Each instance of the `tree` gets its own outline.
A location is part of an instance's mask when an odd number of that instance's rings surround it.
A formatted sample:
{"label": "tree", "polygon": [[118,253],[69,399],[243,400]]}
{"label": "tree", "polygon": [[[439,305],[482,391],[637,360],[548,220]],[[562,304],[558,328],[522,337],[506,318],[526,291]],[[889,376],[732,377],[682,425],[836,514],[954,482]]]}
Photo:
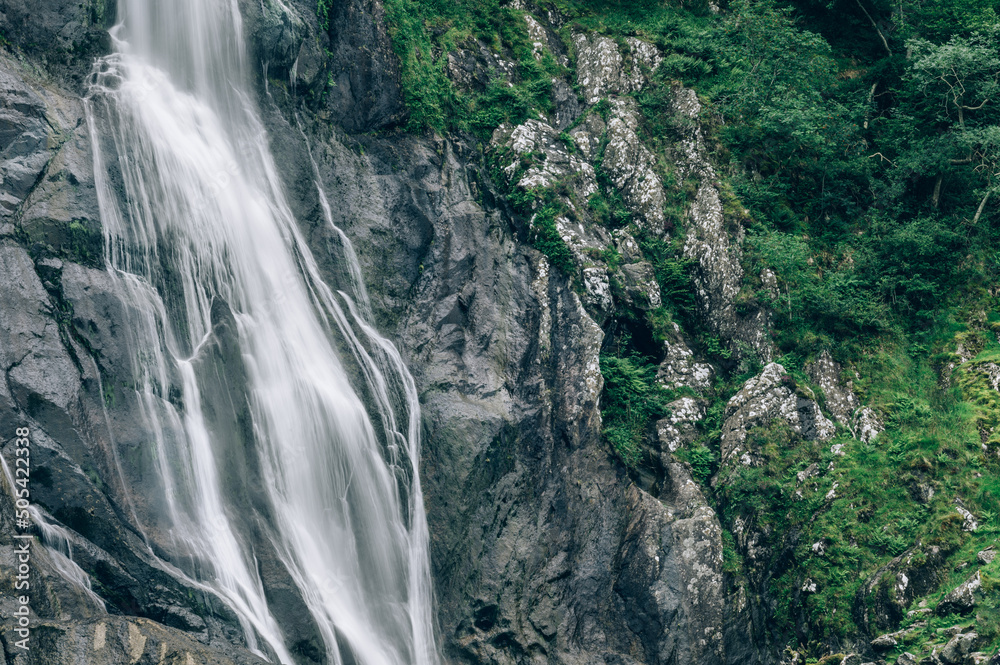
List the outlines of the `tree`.
{"label": "tree", "polygon": [[[993,35],[978,32],[969,37],[954,36],[946,43],[938,45],[924,39],[913,39],[906,42],[911,61],[905,80],[915,95],[917,107],[923,106],[930,116],[936,134],[923,143],[924,147],[931,146],[937,151],[938,163],[945,159],[948,166],[970,166],[985,182],[985,190],[972,222],[977,223],[987,202],[994,191],[1000,160],[1000,129],[995,123],[998,119],[995,109],[1000,101],[1000,55]],[[937,209],[945,172],[942,168],[937,174],[932,203]]]}

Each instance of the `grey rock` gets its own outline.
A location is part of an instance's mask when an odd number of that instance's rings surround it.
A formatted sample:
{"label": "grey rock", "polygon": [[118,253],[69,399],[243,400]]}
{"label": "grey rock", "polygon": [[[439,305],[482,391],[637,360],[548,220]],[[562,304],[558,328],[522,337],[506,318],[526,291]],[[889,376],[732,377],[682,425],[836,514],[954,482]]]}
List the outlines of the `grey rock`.
{"label": "grey rock", "polygon": [[447,72],[450,79],[462,90],[480,92],[486,88],[493,76],[501,76],[510,82],[517,72],[517,64],[512,58],[502,53],[496,53],[484,42],[478,40],[446,55]]}
{"label": "grey rock", "polygon": [[[530,14],[525,14],[525,19],[532,45],[533,54],[537,60],[541,61],[546,51],[550,53],[560,64],[566,67],[570,65],[565,46],[556,31],[559,27],[557,23],[553,21],[553,15],[549,11],[549,16],[539,19]],[[573,94],[574,100],[577,95]],[[570,88],[567,82],[566,87]]]}
{"label": "grey rock", "polygon": [[[854,614],[859,625],[870,634],[896,629],[901,621],[907,616],[907,608],[916,600],[935,590],[943,580],[946,560],[938,547],[932,546],[921,551],[911,550],[900,555],[879,569],[859,588],[854,601]],[[884,583],[885,579],[891,580],[891,586]]]}
{"label": "grey rock", "polygon": [[506,175],[513,178],[520,163],[516,160],[519,156],[541,153],[545,157],[531,163],[515,184],[525,191],[535,187],[550,187],[570,177],[574,179],[574,188],[584,200],[598,191],[594,169],[590,164],[569,151],[567,146],[562,142],[557,131],[545,122],[532,119],[515,128],[503,126],[496,131],[492,139],[493,146],[510,149],[513,159],[502,167]]}
{"label": "grey rock", "polygon": [[973,514],[962,505],[959,499],[956,499],[956,510],[963,519],[962,531],[973,532],[978,530],[978,522]]}
{"label": "grey rock", "polygon": [[[576,256],[587,291],[579,297],[570,281],[523,241],[526,230],[493,189],[473,145],[432,136],[351,134],[390,128],[404,119],[397,66],[378,0],[333,2],[328,30],[319,26],[313,2],[242,1],[253,56],[269,69],[259,82],[264,120],[289,201],[329,283],[345,285],[340,241],[320,213],[309,147],[330,200],[339,202],[332,214],[357,248],[379,325],[391,335],[414,373],[423,406],[425,441],[421,465],[432,536],[431,546],[443,648],[447,661],[506,663],[537,661],[610,665],[741,662],[738,647],[725,654],[721,528],[689,470],[666,452],[661,453],[662,481],[653,494],[637,487],[600,439],[602,310],[609,309],[607,269],[591,255],[628,240],[592,225],[585,212],[558,220],[558,229]],[[127,330],[134,313],[101,262],[98,217],[86,128],[78,99],[49,85],[20,85],[29,78],[18,70],[5,87],[14,110],[0,202],[8,203],[2,229],[0,297],[0,351],[8,381],[0,382],[0,413],[32,423],[53,487],[39,491],[39,505],[65,525],[78,564],[89,573],[115,617],[100,613],[89,596],[50,568],[41,573],[54,600],[37,617],[52,642],[35,657],[60,665],[78,656],[80,645],[105,646],[87,657],[97,665],[150,661],[254,664],[232,612],[156,568],[131,516],[135,514],[155,548],[166,536],[158,506],[146,434],[129,381],[133,363]],[[662,234],[662,185],[638,136],[634,101],[616,100],[609,123],[593,113],[571,132],[578,150],[572,153],[558,135],[582,111],[567,83],[554,83],[556,117],[501,130],[497,143],[520,156],[539,151],[547,157],[521,174],[515,186],[560,182],[571,174],[578,201],[597,191],[591,161],[606,134],[611,142],[608,171],[637,221]],[[692,214],[700,302],[707,308],[733,300],[727,288],[740,280],[738,234],[727,228],[702,145],[686,164],[703,176],[698,214]],[[629,37],[624,54],[604,37],[584,36],[577,49],[585,95],[627,94],[640,89],[661,56],[651,45]],[[195,362],[219,375],[205,400],[214,405],[244,402],[241,360],[232,353],[232,313],[220,302],[213,310],[213,331]],[[35,26],[16,34],[30,40],[62,21],[73,45],[100,31],[79,18],[97,4],[69,5],[42,0],[35,18],[19,0],[0,0],[3,25],[35,21]],[[255,546],[268,594],[289,637],[309,641],[312,631],[300,600],[274,564],[275,553]],[[667,345],[661,381],[709,391],[712,367],[696,361],[679,332]],[[478,86],[490,57],[503,76],[515,72],[507,54],[484,54],[480,44],[466,44],[447,61],[457,85]],[[763,318],[742,319],[723,307],[711,326],[728,340],[752,340],[763,357]],[[689,440],[705,405],[689,397],[672,404],[678,436]],[[253,479],[253,466],[238,435],[223,434],[230,473]],[[653,302],[647,269],[636,256],[625,275]],[[37,264],[10,238],[17,224],[28,234]],[[0,535],[0,568],[10,571],[10,540]],[[807,423],[808,404],[796,418],[804,437],[823,430]],[[0,534],[11,533],[9,505],[0,501]],[[68,228],[83,229],[83,253]],[[722,254],[706,255],[705,243],[718,243]]]}
{"label": "grey rock", "polygon": [[876,650],[882,651],[894,648],[898,643],[896,639],[891,635],[886,634],[875,638],[871,642],[871,647]]}
{"label": "grey rock", "polygon": [[769,325],[767,312],[759,307],[742,315],[736,311],[734,301],[741,288],[743,276],[739,246],[743,238],[742,227],[729,230],[716,181],[717,177],[708,154],[699,122],[701,105],[694,91],[677,86],[674,91],[674,106],[677,130],[680,135],[677,148],[678,172],[681,179],[692,177],[698,180],[695,199],[688,213],[688,225],[683,255],[697,263],[693,276],[699,307],[710,328],[724,340],[730,343],[731,349],[741,357],[748,350],[764,363],[771,360],[773,352],[767,331]]}
{"label": "grey rock", "polygon": [[925,505],[929,503],[934,496],[935,492],[933,485],[926,482],[918,482],[911,485],[911,494],[914,498],[916,500]]}
{"label": "grey rock", "polygon": [[329,93],[327,105],[332,114],[347,131],[361,132],[389,127],[402,122],[407,112],[403,103],[401,89],[401,76],[397,59],[394,54],[385,19],[385,11],[380,0],[352,0],[348,2],[331,2],[330,31],[330,72],[337,85]]}
{"label": "grey rock", "polygon": [[671,415],[656,422],[656,428],[661,450],[665,453],[672,453],[694,441],[698,435],[695,425],[705,418],[706,411],[704,401],[689,397],[683,397],[667,404]]}
{"label": "grey rock", "polygon": [[[585,200],[598,191],[595,169],[577,153],[571,152],[552,126],[538,120],[530,120],[517,127],[501,127],[492,136],[492,146],[510,156],[510,160],[502,166],[504,174],[511,179],[517,179],[516,186],[526,192],[536,187],[549,188],[559,183],[572,188],[576,200]],[[555,226],[560,236],[572,252],[585,289],[584,304],[601,314],[609,312],[613,309],[613,299],[607,267],[591,258],[611,246],[612,238],[604,228],[588,221],[581,210],[574,219],[562,215],[555,219]],[[645,282],[641,285],[648,291],[645,295],[646,300],[658,300],[659,292],[654,280],[652,285]],[[544,157],[532,161],[526,169],[520,170],[523,157],[540,154]],[[534,215],[528,224],[535,224]],[[566,199],[572,210],[572,200]],[[636,272],[636,278],[644,276]]]}
{"label": "grey rock", "polygon": [[[49,620],[36,620],[33,626],[32,652],[44,656],[46,665],[73,665],[80,662],[122,665],[137,663],[197,663],[205,665],[264,665],[267,661],[241,648],[220,648],[216,645],[207,645],[199,642],[180,630],[167,627],[147,619],[104,615],[85,621],[62,622]],[[40,661],[27,658],[23,653],[12,649],[13,657],[7,662],[11,665],[26,665]]]}
{"label": "grey rock", "polygon": [[652,264],[644,261],[639,263],[628,264],[621,266],[621,272],[624,277],[623,284],[628,302],[639,309],[658,309],[662,304],[660,291]]}
{"label": "grey rock", "polygon": [[593,34],[575,33],[572,38],[577,60],[576,64],[578,81],[584,95],[585,104],[591,105],[610,95],[624,95],[641,90],[647,81],[646,72],[654,70],[662,58],[655,46],[635,38],[628,38],[627,43],[630,52],[630,62],[626,62],[615,41],[607,37]]}
{"label": "grey rock", "polygon": [[797,434],[808,440],[829,440],[835,432],[833,423],[823,416],[817,403],[799,396],[788,384],[784,367],[776,363],[770,363],[757,377],[750,379],[738,393],[731,398],[726,407],[721,446],[722,463],[752,465],[757,463],[754,451],[747,449],[745,445],[749,430],[755,427],[769,425],[776,419],[782,420]]}
{"label": "grey rock", "polygon": [[884,429],[884,425],[874,410],[869,407],[859,408],[858,400],[853,390],[852,382],[842,383],[843,368],[833,360],[828,351],[824,350],[815,361],[808,364],[804,369],[808,376],[822,391],[825,399],[823,405],[835,421],[850,429],[855,438],[867,443],[874,440]]}
{"label": "grey rock", "polygon": [[258,0],[258,2],[244,2],[241,6],[241,12],[246,29],[255,35],[254,44],[258,61],[267,68],[267,76],[279,80],[288,80],[306,36],[306,24],[293,5],[275,0]]}
{"label": "grey rock", "polygon": [[23,64],[0,55],[0,118],[4,127],[0,134],[0,223],[17,225],[39,255],[69,255],[79,260],[97,261],[101,254],[100,223],[91,164],[92,159],[81,100],[39,77]]}
{"label": "grey rock", "polygon": [[78,371],[61,340],[58,325],[50,316],[51,305],[47,294],[34,270],[34,265],[26,251],[16,245],[0,245],[0,273],[6,277],[0,288],[0,302],[4,303],[0,311],[0,359],[9,391],[20,407],[35,413],[50,409],[56,412],[66,412],[75,403],[79,390]]}
{"label": "grey rock", "polygon": [[625,261],[632,263],[642,261],[644,257],[637,243],[632,235],[626,229],[618,229],[613,232],[615,247]]}
{"label": "grey rock", "polygon": [[897,665],[917,665],[917,660],[915,655],[909,652],[905,652],[899,656],[896,661]]}
{"label": "grey rock", "polygon": [[45,104],[41,97],[15,74],[16,70],[4,68],[0,70],[0,117],[3,127],[0,137],[0,183],[4,191],[0,200],[0,214],[6,219],[12,218],[24,200],[42,176],[43,171],[51,156],[48,146],[49,129],[45,120]]}
{"label": "grey rock", "polygon": [[848,426],[854,413],[857,409],[857,399],[850,384],[845,386],[841,382],[842,367],[832,359],[828,351],[824,350],[816,360],[806,365],[804,369],[809,378],[823,391],[826,409],[835,420],[843,425]]}
{"label": "grey rock", "polygon": [[942,628],[938,628],[936,632],[937,634],[946,636],[946,637],[950,638],[962,633],[963,629],[960,625],[956,625],[950,627]]}
{"label": "grey rock", "polygon": [[[629,511],[631,518],[625,533],[622,574],[614,587],[621,601],[637,610],[631,614],[629,628],[639,636],[651,661],[660,663],[681,662],[713,663],[723,661],[722,631],[721,528],[714,513],[708,506],[697,487],[679,464],[669,466],[670,489],[661,503],[633,486],[629,492]],[[677,593],[681,585],[686,585],[696,593]]]}
{"label": "grey rock", "polygon": [[51,72],[76,83],[88,73],[94,58],[110,50],[110,40],[107,31],[116,21],[116,3],[105,0],[85,0],[81,2],[65,2],[61,0],[0,0],[0,29],[7,39]]}
{"label": "grey rock", "polygon": [[978,640],[978,634],[974,632],[955,635],[941,650],[939,654],[940,659],[950,665],[963,665],[967,660],[968,655],[972,653]]}
{"label": "grey rock", "polygon": [[552,86],[552,101],[554,108],[552,124],[557,130],[561,131],[567,128],[579,117],[583,109],[574,90],[562,79],[554,79]]}
{"label": "grey rock", "polygon": [[621,194],[626,206],[634,215],[638,224],[655,235],[663,235],[665,220],[664,214],[665,196],[661,180],[654,169],[655,159],[651,152],[643,145],[637,133],[639,124],[638,108],[634,98],[615,99],[612,103],[612,112],[607,127],[607,140],[602,167]]}
{"label": "grey rock", "polygon": [[818,466],[816,463],[812,463],[805,469],[796,474],[798,484],[800,484],[813,477],[819,475]]}
{"label": "grey rock", "polygon": [[866,443],[873,441],[885,429],[883,421],[871,407],[863,407],[855,413],[853,421],[853,427],[852,431],[856,438]]}
{"label": "grey rock", "polygon": [[673,336],[664,341],[664,358],[657,369],[657,378],[666,388],[675,389],[683,387],[689,387],[697,391],[705,391],[711,387],[714,374],[714,370],[710,364],[698,362],[683,337],[679,325],[673,324]]}
{"label": "grey rock", "polygon": [[601,141],[607,130],[607,125],[601,115],[596,113],[589,113],[578,126],[568,132],[583,156],[588,160],[592,160],[596,157]]}
{"label": "grey rock", "polygon": [[964,614],[972,611],[977,604],[976,594],[980,589],[982,584],[981,573],[977,572],[943,597],[936,607],[936,613],[943,616],[952,613],[959,613]]}

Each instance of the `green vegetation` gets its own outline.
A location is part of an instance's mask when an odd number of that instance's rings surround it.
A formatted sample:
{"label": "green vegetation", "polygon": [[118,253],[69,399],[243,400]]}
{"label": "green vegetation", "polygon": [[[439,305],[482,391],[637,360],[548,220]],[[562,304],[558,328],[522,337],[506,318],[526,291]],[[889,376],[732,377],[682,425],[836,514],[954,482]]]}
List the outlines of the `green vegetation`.
{"label": "green vegetation", "polygon": [[[425,129],[463,131],[473,131],[481,139],[488,138],[490,132],[502,122],[519,123],[540,111],[548,110],[551,78],[564,72],[548,52],[540,61],[534,57],[522,11],[513,9],[497,0],[386,0],[384,4],[396,52],[401,61],[404,93],[410,113],[408,129],[418,131]],[[492,71],[489,80],[480,84],[475,92],[459,91],[446,74],[448,55],[464,48],[479,54],[479,41],[518,63],[510,82],[503,72]]]}
{"label": "green vegetation", "polygon": [[556,218],[567,211],[557,202],[549,202],[540,209],[534,217],[530,237],[533,246],[547,256],[555,267],[569,275],[575,274],[575,262],[571,251],[560,235],[556,223]]}
{"label": "green vegetation", "polygon": [[[718,373],[697,442],[676,454],[688,463],[729,530],[738,519],[766,535],[771,554],[764,588],[775,604],[774,639],[818,662],[840,662],[827,648],[857,638],[871,610],[857,594],[880,568],[904,552],[921,558],[932,545],[943,551],[942,582],[926,599],[930,607],[976,569],[975,552],[993,543],[1000,529],[1000,396],[992,373],[1000,361],[1000,251],[1000,17],[992,0],[731,0],[716,14],[701,0],[541,0],[535,5],[562,17],[557,33],[572,61],[571,33],[582,30],[652,41],[665,55],[649,86],[635,95],[642,117],[640,135],[657,159],[656,171],[667,189],[667,240],[641,231],[602,167],[604,144],[593,161],[600,191],[567,207],[557,184],[547,190],[518,191],[498,169],[511,155],[488,154],[494,182],[520,215],[532,219],[529,240],[560,270],[576,278],[577,260],[556,229],[555,219],[582,211],[608,230],[627,229],[635,237],[661,288],[663,306],[650,312],[620,305],[605,321],[603,435],[618,458],[631,470],[641,466],[657,420],[674,396],[656,383],[657,349],[679,322],[700,357],[712,361]],[[735,303],[739,311],[769,310],[777,354],[800,393],[825,399],[801,369],[823,349],[851,370],[855,393],[884,418],[886,430],[875,442],[862,443],[843,428],[826,444],[804,442],[780,423],[749,432],[762,467],[719,468],[719,443],[725,403],[761,366],[754,354],[707,331],[696,310],[691,263],[682,257],[686,218],[695,183],[681,182],[671,162],[682,127],[671,104],[678,84],[695,89],[703,105],[701,126],[716,167],[728,227],[743,230],[744,282]],[[516,123],[551,110],[549,80],[567,73],[546,50],[538,60],[527,36],[524,13],[492,0],[385,0],[410,110],[409,130],[467,131],[483,142],[501,122]],[[975,623],[986,652],[1000,647],[1000,606],[994,593],[1000,574],[997,561],[982,568],[985,591],[975,617],[936,617],[909,633],[888,659],[939,640],[937,628]],[[478,49],[477,40],[517,65],[461,91],[446,75],[449,53]],[[725,532],[724,569],[737,582],[749,575],[733,534]],[[981,521],[978,531],[963,531],[957,499]],[[599,258],[614,271],[623,258],[611,250]],[[516,167],[522,175],[539,156],[527,154]],[[609,119],[605,100],[586,111]],[[566,131],[559,138],[572,153],[580,149]]]}
{"label": "green vegetation", "polygon": [[625,465],[633,466],[641,462],[643,446],[651,422],[667,415],[666,405],[671,396],[656,380],[656,366],[636,352],[622,356],[602,354],[600,360],[601,371],[605,381],[604,406],[602,413],[604,424],[603,433]]}

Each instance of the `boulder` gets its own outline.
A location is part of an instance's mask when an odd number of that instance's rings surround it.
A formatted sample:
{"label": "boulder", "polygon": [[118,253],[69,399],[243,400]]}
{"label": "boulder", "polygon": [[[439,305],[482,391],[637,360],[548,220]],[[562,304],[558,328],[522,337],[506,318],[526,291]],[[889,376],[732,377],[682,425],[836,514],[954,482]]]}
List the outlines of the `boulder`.
{"label": "boulder", "polygon": [[749,430],[755,427],[767,426],[776,420],[782,421],[796,434],[807,440],[827,440],[833,437],[835,430],[834,424],[822,414],[819,406],[815,401],[798,395],[792,386],[783,366],[777,363],[771,363],[756,377],[749,380],[740,391],[729,400],[725,413],[725,420],[722,431],[721,454],[723,464],[740,463],[746,465],[760,464],[755,451],[747,449],[746,444]]}
{"label": "boulder", "polygon": [[936,607],[936,613],[942,616],[953,613],[965,614],[972,611],[977,604],[976,593],[981,587],[981,574],[978,570],[976,573],[943,597]]}

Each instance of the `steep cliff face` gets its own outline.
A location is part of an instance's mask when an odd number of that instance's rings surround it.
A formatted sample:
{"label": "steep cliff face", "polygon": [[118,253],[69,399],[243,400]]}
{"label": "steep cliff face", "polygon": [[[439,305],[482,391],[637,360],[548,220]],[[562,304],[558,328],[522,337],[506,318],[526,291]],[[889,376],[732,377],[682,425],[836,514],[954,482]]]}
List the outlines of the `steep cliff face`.
{"label": "steep cliff face", "polygon": [[[718,521],[683,465],[675,463],[663,472],[656,496],[637,488],[600,439],[601,351],[602,283],[608,309],[612,304],[606,275],[581,291],[567,274],[527,243],[531,223],[512,209],[494,185],[482,157],[466,137],[352,136],[318,121],[302,125],[333,208],[333,220],[353,238],[383,326],[395,332],[420,389],[425,425],[423,470],[442,643],[447,658],[472,662],[520,663],[533,658],[577,663],[621,659],[663,663],[722,662],[721,533]],[[547,151],[543,169],[522,176],[544,182],[587,171],[586,159],[568,155],[550,124],[530,123],[494,136],[494,146],[524,152]],[[279,100],[286,122],[275,116],[271,126],[273,144],[299,141],[299,151],[277,148],[299,162],[289,173],[307,173],[305,141],[288,110],[295,100]],[[568,243],[582,254],[586,247],[606,248],[615,242],[594,224]],[[318,247],[338,241],[313,213],[312,241]],[[623,140],[621,151],[642,149],[634,132]],[[346,68],[368,68],[369,63],[335,63]],[[330,264],[329,275],[336,281],[338,267]],[[636,296],[648,300],[649,294],[637,287]],[[330,32],[349,30],[336,24]]]}
{"label": "steep cliff face", "polygon": [[[523,16],[535,58],[576,66],[552,81],[550,113],[497,127],[485,141],[463,132],[408,134],[400,66],[379,0],[321,3],[241,2],[251,55],[259,63],[258,102],[293,210],[331,287],[348,285],[339,236],[325,219],[318,183],[331,203],[332,222],[348,234],[357,251],[381,329],[398,345],[417,382],[424,418],[421,468],[428,515],[440,642],[446,661],[476,663],[648,663],[654,665],[804,662],[786,646],[795,629],[775,628],[776,614],[804,625],[803,601],[817,586],[794,566],[806,519],[790,526],[747,498],[774,465],[776,444],[795,451],[796,492],[818,517],[838,499],[838,466],[845,445],[872,444],[884,426],[827,354],[793,376],[774,360],[768,307],[739,300],[748,279],[772,288],[773,274],[745,275],[743,213],[727,209],[703,130],[700,101],[676,82],[669,87],[671,140],[666,151],[650,142],[636,98],[665,54],[636,36],[618,40],[579,29],[562,40],[559,15],[538,10]],[[0,395],[5,460],[14,460],[14,426],[31,427],[34,501],[60,530],[39,535],[32,563],[33,651],[17,650],[10,620],[3,625],[1,663],[254,663],[233,613],[211,595],[171,574],[158,559],[162,517],[144,424],[130,384],[132,355],[123,302],[105,269],[83,84],[93,57],[109,48],[103,30],[115,17],[106,5],[44,2],[38,9],[0,0],[0,26],[12,43],[0,60],[0,353],[4,374]],[[939,588],[947,576],[933,546],[902,554],[873,576],[856,603],[863,632],[836,647],[877,658],[876,633],[897,629],[909,604]],[[641,428],[635,450],[609,444],[602,355],[627,349],[649,360],[666,409]],[[300,663],[326,663],[303,600],[264,546],[258,555],[266,592]],[[498,75],[514,78],[509,52],[469,39],[442,61],[456,89],[480,90]],[[232,313],[220,306],[206,359],[218,369],[217,400],[243,401],[242,363],[232,348]],[[13,617],[16,562],[12,498],[0,493],[2,615]],[[253,488],[254,464],[234,440],[231,472],[238,486]],[[664,256],[690,272],[688,291],[672,294]],[[691,312],[681,323],[671,320],[666,304],[683,297]],[[913,583],[895,595],[879,584],[887,574]],[[724,389],[718,376],[735,366],[748,378]],[[992,373],[967,357],[965,382]],[[959,637],[949,652],[966,658],[974,641]],[[707,440],[719,446],[719,460],[706,462]],[[825,540],[810,549],[822,558]]]}
{"label": "steep cliff face", "polygon": [[[721,661],[720,531],[717,520],[683,465],[674,463],[663,471],[656,497],[635,486],[600,440],[600,303],[578,293],[569,277],[527,244],[525,222],[501,199],[469,139],[350,134],[389,126],[403,117],[395,65],[379,5],[337,4],[324,31],[311,7],[248,3],[244,10],[254,53],[267,67],[260,100],[292,202],[333,285],[345,279],[328,248],[340,242],[322,216],[310,158],[314,158],[335,219],[354,239],[381,321],[396,337],[419,384],[425,417],[424,472],[443,648],[450,659],[489,662],[631,660],[668,663]],[[168,662],[189,657],[206,662],[258,662],[242,648],[238,625],[222,604],[164,571],[147,544],[159,540],[156,483],[135,398],[127,384],[131,360],[124,304],[104,270],[89,132],[80,93],[89,53],[34,72],[8,56],[3,62],[5,114],[3,290],[4,422],[30,426],[34,457],[33,500],[68,539],[60,544],[75,564],[59,559],[60,539],[50,534],[35,548],[32,617],[36,639],[30,654],[15,648],[9,623],[3,647],[6,662]],[[299,635],[298,658],[313,663],[308,625],[300,626],[301,602],[282,580],[270,578],[269,596],[286,617],[285,630]],[[645,160],[624,107],[616,171],[621,182],[636,181],[635,160]],[[58,11],[32,16],[8,7],[7,25],[28,43],[63,19]],[[240,384],[226,349],[225,313],[220,311],[216,354],[229,386]],[[5,493],[4,565],[16,570],[10,500]],[[636,188],[626,198],[657,222],[657,201]],[[652,296],[639,264],[634,293],[642,300]],[[58,572],[67,565],[93,588],[72,585]],[[72,19],[97,33],[92,12]],[[310,92],[332,80],[334,93],[320,98]],[[13,616],[14,594],[4,595],[5,616]],[[12,431],[4,453],[14,459]]]}

